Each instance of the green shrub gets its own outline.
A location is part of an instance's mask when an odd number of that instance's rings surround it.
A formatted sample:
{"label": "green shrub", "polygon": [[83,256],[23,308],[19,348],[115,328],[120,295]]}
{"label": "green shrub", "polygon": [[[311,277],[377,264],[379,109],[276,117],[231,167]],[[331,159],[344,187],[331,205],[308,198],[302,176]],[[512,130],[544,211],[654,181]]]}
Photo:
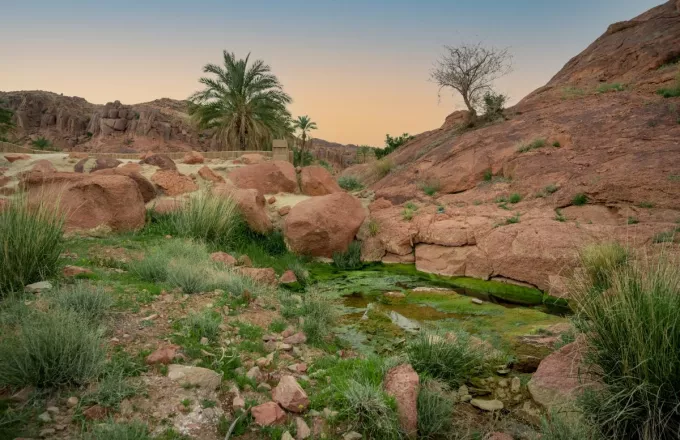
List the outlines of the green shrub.
{"label": "green shrub", "polygon": [[222,322],[222,318],[220,314],[211,310],[204,310],[203,312],[190,314],[183,322],[183,327],[188,335],[190,337],[199,340],[204,337],[211,341],[216,340],[220,333],[220,326]]}
{"label": "green shrub", "polygon": [[202,193],[189,199],[181,209],[175,211],[169,215],[171,224],[179,236],[222,244],[229,244],[241,220],[236,204],[229,198],[211,195],[210,193]]}
{"label": "green shrub", "polygon": [[636,218],[631,216],[629,216],[627,220],[627,224],[631,225],[640,223],[638,222],[640,221]]}
{"label": "green shrub", "polygon": [[129,270],[144,281],[155,282],[163,282],[167,280],[168,272],[168,264],[170,260],[170,257],[157,248],[151,251],[141,260],[133,260],[129,265]]}
{"label": "green shrub", "polygon": [[210,289],[220,289],[236,297],[242,297],[250,295],[252,297],[269,294],[273,287],[256,281],[252,278],[241,274],[235,271],[223,271],[213,275],[210,285]]}
{"label": "green shrub", "polygon": [[552,144],[552,146],[556,148],[560,148],[561,147],[561,143],[558,141],[554,141]]}
{"label": "green shrub", "polygon": [[663,88],[658,90],[657,93],[665,98],[680,97],[680,73],[678,73],[678,75],[676,79],[676,83],[674,86],[667,88]]}
{"label": "green shrub", "polygon": [[389,174],[392,170],[394,165],[392,161],[388,158],[384,158],[379,160],[374,163],[374,168],[377,175],[382,178]]}
{"label": "green shrub", "polygon": [[517,193],[514,193],[510,195],[509,200],[510,203],[515,204],[521,201],[522,200],[522,196],[521,195]]}
{"label": "green shrub", "polygon": [[51,142],[47,139],[43,137],[40,137],[35,140],[31,142],[31,144],[35,149],[44,150],[48,149],[52,146]]}
{"label": "green shrub", "polygon": [[108,372],[100,379],[95,388],[84,395],[81,400],[80,406],[85,407],[96,404],[100,405],[107,408],[118,409],[121,402],[125,399],[136,395],[141,389],[141,387],[128,381],[122,370]]}
{"label": "green shrub", "polygon": [[517,213],[513,216],[507,218],[501,222],[496,224],[495,227],[513,224],[515,224],[520,222],[520,215],[521,214]]}
{"label": "green shrub", "polygon": [[61,309],[74,311],[84,318],[91,322],[96,323],[108,313],[110,308],[113,304],[113,298],[103,290],[104,289],[81,281],[70,287],[64,287],[55,292],[51,299],[54,304]]}
{"label": "green shrub", "polygon": [[547,416],[542,417],[541,422],[541,440],[598,440],[599,438],[596,434],[595,430],[584,422],[576,412],[564,416],[554,411]]}
{"label": "green shrub", "polygon": [[655,243],[671,243],[675,241],[676,237],[680,238],[680,227],[671,230],[662,232],[655,235],[652,240]]}
{"label": "green shrub", "polygon": [[490,121],[503,116],[504,107],[507,101],[508,97],[505,95],[493,92],[494,91],[487,91],[483,97],[484,107],[484,117]]}
{"label": "green shrub", "polygon": [[334,266],[340,270],[355,270],[361,268],[363,264],[361,260],[361,242],[355,240],[351,242],[346,252],[333,252],[333,260]]}
{"label": "green shrub", "polygon": [[324,160],[318,160],[318,165],[321,166],[331,173],[335,172],[331,164]]}
{"label": "green shrub", "polygon": [[544,191],[548,194],[552,194],[559,190],[559,188],[558,186],[554,184],[550,184],[544,188]]}
{"label": "green shrub", "polygon": [[312,153],[307,149],[303,150],[300,148],[292,147],[293,155],[293,165],[297,167],[298,166],[302,167],[310,165],[314,162],[314,157]]}
{"label": "green shrub", "polygon": [[483,176],[483,180],[486,182],[491,182],[493,178],[492,170],[491,169],[487,169],[486,171],[485,169]]}
{"label": "green shrub", "polygon": [[343,189],[349,191],[356,191],[361,190],[365,187],[359,180],[359,179],[353,176],[340,176],[337,181],[339,186]]}
{"label": "green shrub", "polygon": [[418,439],[425,440],[435,440],[451,438],[452,429],[453,401],[437,388],[439,384],[431,380],[425,380],[420,389],[417,400],[418,428]]}
{"label": "green shrub", "polygon": [[207,263],[198,262],[189,258],[174,258],[168,265],[167,281],[174,286],[181,288],[184,293],[190,294],[204,292],[211,288],[213,275],[210,267]]}
{"label": "green shrub", "polygon": [[584,205],[588,203],[588,198],[585,194],[581,193],[579,193],[574,196],[572,200],[572,204],[576,206],[580,206]]}
{"label": "green shrub", "polygon": [[400,440],[400,432],[396,404],[384,393],[379,385],[358,382],[351,380],[343,393],[344,400],[343,405],[343,412],[353,429],[362,433],[366,439],[384,440]]}
{"label": "green shrub", "polygon": [[622,91],[626,90],[626,86],[625,84],[617,83],[613,83],[609,84],[601,84],[597,89],[597,93],[619,92]]}
{"label": "green shrub", "polygon": [[425,194],[429,196],[433,196],[440,190],[441,186],[439,179],[430,179],[420,183],[419,187]]}
{"label": "green shrub", "polygon": [[453,386],[461,385],[466,379],[481,371],[485,364],[484,351],[471,346],[468,333],[462,332],[455,333],[455,338],[449,339],[443,334],[420,331],[422,332],[407,345],[406,352],[411,364],[416,371],[427,374],[433,378],[439,379]]}
{"label": "green shrub", "polygon": [[546,143],[546,139],[536,139],[531,142],[531,143],[523,145],[519,147],[518,146],[517,152],[522,153],[528,152],[533,150],[538,149],[545,147]]}
{"label": "green shrub", "polygon": [[281,313],[286,319],[304,317],[303,331],[310,342],[320,342],[325,336],[329,334],[337,318],[335,309],[328,299],[314,289],[306,293],[300,300],[294,296],[288,293],[282,294],[281,301],[282,306]]}
{"label": "green shrub", "polygon": [[566,222],[567,219],[566,218],[563,214],[561,210],[558,208],[556,208],[555,211],[555,220],[561,222]]}
{"label": "green shrub", "polygon": [[600,291],[603,291],[610,287],[610,275],[617,270],[627,264],[629,258],[629,254],[628,250],[615,241],[610,243],[593,244],[585,247],[580,251],[579,256],[580,263],[588,277],[588,283]]}
{"label": "green shrub", "polygon": [[407,221],[413,220],[412,219],[416,211],[406,208],[402,211],[402,218]]}
{"label": "green shrub", "polygon": [[386,136],[385,145],[386,145],[384,149],[375,148],[374,151],[376,158],[380,159],[391,153],[414,138],[407,133],[403,133],[401,136],[397,136],[393,137],[388,134]]}
{"label": "green shrub", "polygon": [[288,265],[288,270],[290,270],[295,274],[298,284],[303,288],[307,286],[309,282],[310,277],[309,272],[303,263],[296,260]]}
{"label": "green shrub", "polygon": [[144,423],[136,421],[128,423],[122,423],[111,421],[104,423],[99,423],[92,425],[91,430],[84,435],[84,440],[151,440],[154,438],[150,435],[148,427]]}
{"label": "green shrub", "polygon": [[20,197],[0,211],[0,298],[9,292],[22,290],[25,285],[46,279],[55,274],[59,267],[59,257],[64,249],[63,231],[64,217],[56,209],[42,202],[29,205],[27,197]]}
{"label": "green shrub", "polygon": [[649,202],[639,202],[637,206],[641,208],[644,208],[649,209],[654,208],[655,205],[653,203]]}
{"label": "green shrub", "polygon": [[11,337],[4,337],[0,342],[0,386],[22,386],[51,387],[65,385],[82,385],[99,374],[105,361],[104,339],[100,330],[94,327],[75,312],[57,309],[32,315],[31,319],[21,322]]}
{"label": "green shrub", "polygon": [[[680,433],[680,357],[677,352],[680,345],[680,266],[665,255],[650,259],[641,258],[626,264],[614,264],[610,261],[601,266],[604,272],[595,277],[577,274],[573,295],[578,312],[575,324],[584,337],[588,348],[584,358],[587,372],[599,379],[601,386],[585,392],[581,400],[584,417],[599,430],[603,437],[647,440],[677,438]],[[623,260],[619,251],[614,262]],[[601,292],[607,286],[607,293]]]}
{"label": "green shrub", "polygon": [[369,234],[372,238],[373,237],[377,236],[380,231],[380,224],[374,219],[370,219],[368,225]]}

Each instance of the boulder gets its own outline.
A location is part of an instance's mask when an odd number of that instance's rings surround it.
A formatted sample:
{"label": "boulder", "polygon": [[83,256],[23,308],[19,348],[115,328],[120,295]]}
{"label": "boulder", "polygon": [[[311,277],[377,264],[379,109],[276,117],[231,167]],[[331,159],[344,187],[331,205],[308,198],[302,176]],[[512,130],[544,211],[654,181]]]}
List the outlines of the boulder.
{"label": "boulder", "polygon": [[199,164],[204,163],[205,160],[203,155],[200,153],[195,151],[191,151],[191,152],[186,153],[183,158],[183,163],[186,164]]}
{"label": "boulder", "polygon": [[5,159],[11,163],[12,163],[19,160],[30,160],[31,156],[27,154],[7,154],[3,156],[5,157]]}
{"label": "boulder", "polygon": [[236,258],[229,254],[224,252],[215,252],[210,255],[212,261],[218,262],[223,264],[228,267],[235,266],[237,262]]}
{"label": "boulder", "polygon": [[215,390],[220,386],[222,375],[212,370],[206,368],[175,364],[173,364],[168,366],[168,373],[167,377],[172,380],[180,383],[183,385],[191,385],[211,390]]}
{"label": "boulder", "polygon": [[419,377],[417,373],[410,364],[404,364],[393,368],[388,371],[385,377],[384,384],[385,392],[396,399],[400,425],[407,437],[414,438],[417,436],[417,423],[418,419],[417,402],[420,384]]}
{"label": "boulder", "polygon": [[278,209],[278,214],[283,217],[284,216],[288,215],[290,213],[291,207],[290,208],[289,204]]}
{"label": "boulder", "polygon": [[65,277],[75,277],[82,274],[90,274],[94,273],[90,269],[77,266],[68,265],[64,266],[64,267],[62,272]]}
{"label": "boulder", "polygon": [[341,192],[342,190],[333,177],[323,166],[308,166],[303,168],[302,169],[300,175],[300,183],[302,194],[313,196],[318,196]]}
{"label": "boulder", "polygon": [[251,278],[255,281],[264,284],[273,285],[277,285],[277,280],[275,271],[271,268],[264,268],[242,267],[238,267],[237,270],[239,273],[247,277]]}
{"label": "boulder", "polygon": [[108,175],[117,175],[126,176],[132,179],[136,183],[145,203],[147,203],[156,197],[156,189],[152,183],[141,174],[126,165],[126,166],[108,169],[93,171],[93,174]]}
{"label": "boulder", "polygon": [[224,178],[221,176],[215,173],[212,169],[207,166],[204,166],[198,170],[198,175],[205,180],[210,181],[214,183],[220,183],[224,182]]}
{"label": "boulder", "polygon": [[279,284],[284,285],[294,285],[298,282],[297,278],[295,274],[292,270],[288,270],[283,273],[279,279]]}
{"label": "boulder", "polygon": [[118,167],[122,162],[112,157],[91,158],[87,157],[80,160],[74,167],[74,171],[78,173],[92,172],[105,169],[109,169]]}
{"label": "boulder", "polygon": [[135,181],[126,176],[110,175],[84,175],[76,173],[32,173],[23,178],[22,182],[29,192],[29,201],[34,204],[40,200],[57,203],[59,208],[66,216],[66,230],[86,230],[104,226],[108,227],[114,231],[136,230],[144,226],[146,212],[143,198]]}
{"label": "boulder", "polygon": [[489,412],[501,410],[504,408],[503,402],[499,400],[474,399],[470,400],[470,404],[475,407],[484,411],[489,411]]}
{"label": "boulder", "polygon": [[155,166],[163,170],[177,170],[176,164],[169,156],[162,154],[148,154],[138,163],[143,164]]}
{"label": "boulder", "polygon": [[239,189],[234,187],[231,183],[227,182],[216,186],[212,189],[213,194],[223,197],[231,198],[237,205],[248,225],[253,231],[263,234],[267,234],[273,229],[273,225],[266,212],[264,196],[255,189]]}
{"label": "boulder", "polygon": [[272,399],[288,411],[299,413],[304,411],[309,405],[309,399],[306,393],[293,376],[287,375],[281,378],[278,385],[272,390]]}
{"label": "boulder", "polygon": [[298,254],[321,257],[332,257],[334,252],[345,252],[352,241],[364,220],[366,215],[365,211],[359,200],[344,192],[310,198],[295,205],[286,217],[284,225],[284,232],[287,243],[292,251]]}
{"label": "boulder", "polygon": [[240,161],[244,164],[249,165],[262,163],[268,160],[267,157],[257,153],[248,153],[240,156]]}
{"label": "boulder", "polygon": [[292,345],[297,345],[305,343],[307,339],[305,334],[301,332],[298,332],[284,338],[283,341],[284,343]]}
{"label": "boulder", "polygon": [[163,192],[165,194],[169,196],[175,196],[196,191],[199,189],[198,185],[189,177],[174,170],[167,170],[161,169],[152,175],[151,179]]}
{"label": "boulder", "polygon": [[46,160],[40,160],[36,162],[32,165],[31,171],[34,172],[39,172],[48,173],[55,172],[57,171],[53,164],[50,161]]}
{"label": "boulder", "polygon": [[170,364],[174,359],[180,347],[174,344],[159,348],[150,354],[146,357],[145,362],[150,365],[161,364]]}
{"label": "boulder", "polygon": [[293,165],[286,161],[271,161],[247,166],[233,170],[229,175],[229,179],[238,187],[244,189],[255,189],[261,194],[272,194],[281,192],[290,193],[294,193],[298,191],[297,177]]}
{"label": "boulder", "polygon": [[286,414],[276,402],[271,401],[251,408],[251,415],[253,416],[255,423],[261,426],[269,426],[281,423],[285,420]]}

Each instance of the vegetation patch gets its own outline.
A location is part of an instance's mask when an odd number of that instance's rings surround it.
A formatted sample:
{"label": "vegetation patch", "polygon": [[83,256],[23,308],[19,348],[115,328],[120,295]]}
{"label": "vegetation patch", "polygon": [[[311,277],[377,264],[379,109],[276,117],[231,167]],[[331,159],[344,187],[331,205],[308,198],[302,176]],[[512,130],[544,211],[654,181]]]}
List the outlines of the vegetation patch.
{"label": "vegetation patch", "polygon": [[355,270],[361,268],[363,264],[361,260],[361,242],[355,240],[351,242],[346,252],[333,252],[333,265],[340,270]]}
{"label": "vegetation patch", "polygon": [[598,86],[597,91],[597,93],[618,92],[625,91],[627,87],[625,84],[619,83],[606,83]]}
{"label": "vegetation patch", "polygon": [[588,203],[588,197],[583,193],[577,193],[572,199],[571,203],[576,206],[580,206],[584,205]]}
{"label": "vegetation patch", "polygon": [[365,187],[359,180],[359,179],[353,176],[340,176],[337,181],[339,186],[343,189],[347,191],[357,191],[361,190]]}
{"label": "vegetation patch", "polygon": [[517,152],[519,153],[523,153],[542,148],[546,146],[546,140],[542,138],[538,138],[540,139],[536,139],[529,143],[518,147]]}
{"label": "vegetation patch", "polygon": [[430,179],[419,183],[419,187],[426,195],[430,196],[434,196],[441,188],[441,182],[437,179]]}

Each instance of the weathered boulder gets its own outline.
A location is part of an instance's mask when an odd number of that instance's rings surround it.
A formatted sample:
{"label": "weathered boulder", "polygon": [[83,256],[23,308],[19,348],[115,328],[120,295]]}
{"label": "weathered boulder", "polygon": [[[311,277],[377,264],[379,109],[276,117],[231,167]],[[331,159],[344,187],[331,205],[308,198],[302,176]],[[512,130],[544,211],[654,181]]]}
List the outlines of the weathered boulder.
{"label": "weathered boulder", "polygon": [[236,266],[237,260],[233,256],[225,252],[215,252],[210,255],[212,261],[218,262],[228,267]]}
{"label": "weathered boulder", "polygon": [[304,255],[327,257],[332,257],[334,252],[345,252],[365,219],[366,213],[359,200],[344,192],[310,198],[295,205],[286,217],[284,225],[284,232],[287,243],[293,252]]}
{"label": "weathered boulder", "polygon": [[242,155],[241,155],[239,159],[244,164],[249,165],[262,163],[268,160],[268,158],[258,153],[247,153]]}
{"label": "weathered boulder", "polygon": [[288,270],[283,273],[279,279],[279,284],[289,286],[297,284],[298,280],[295,274],[292,270]]}
{"label": "weathered boulder", "polygon": [[294,193],[298,192],[298,187],[296,174],[293,165],[286,161],[270,161],[247,166],[233,170],[229,175],[229,179],[238,187],[244,189],[256,189],[261,194],[270,194],[282,192],[290,193]]}
{"label": "weathered boulder", "polygon": [[39,172],[48,173],[55,172],[57,171],[53,164],[50,161],[46,160],[40,160],[36,162],[32,165],[31,171],[34,172]]}
{"label": "weathered boulder", "polygon": [[333,176],[323,166],[309,166],[302,168],[300,175],[300,184],[302,193],[306,195],[315,196],[325,195],[340,192],[342,191]]}
{"label": "weathered boulder", "polygon": [[417,425],[418,419],[417,402],[420,384],[417,372],[408,364],[403,364],[389,370],[385,377],[384,384],[385,392],[389,395],[395,398],[401,427],[405,434],[410,438],[415,438],[417,435]]}
{"label": "weathered boulder", "polygon": [[186,153],[183,158],[183,163],[186,164],[199,164],[204,163],[205,159],[203,155],[200,153],[195,151],[191,151],[191,152]]}
{"label": "weathered boulder", "polygon": [[31,156],[27,154],[7,154],[3,156],[5,157],[5,159],[11,163],[12,163],[19,160],[30,160]]}
{"label": "weathered boulder", "polygon": [[190,177],[173,170],[165,170],[161,169],[152,175],[151,179],[163,192],[165,194],[169,196],[175,196],[196,191],[200,188]]}
{"label": "weathered boulder", "polygon": [[126,167],[120,167],[93,171],[92,174],[109,175],[119,175],[126,176],[135,181],[145,203],[147,203],[156,197],[156,189],[152,183],[142,175],[140,173],[133,170],[129,167],[125,166]]}
{"label": "weathered boulder", "polygon": [[281,378],[278,385],[272,390],[272,399],[288,411],[299,413],[304,411],[309,405],[310,401],[306,393],[293,376],[287,375]]}
{"label": "weathered boulder", "polygon": [[195,386],[211,390],[217,389],[220,386],[222,375],[212,370],[206,368],[175,364],[173,364],[168,366],[168,372],[167,377],[172,380],[178,382],[183,385],[188,385]]}
{"label": "weathered boulder", "polygon": [[87,157],[80,160],[74,167],[74,171],[78,173],[92,172],[105,169],[110,169],[118,167],[122,162],[112,157],[101,157],[96,159]]}
{"label": "weathered boulder", "polygon": [[145,362],[150,365],[159,364],[170,364],[174,359],[180,347],[176,345],[172,344],[157,349],[146,357]]}
{"label": "weathered boulder", "polygon": [[162,154],[151,154],[146,156],[138,163],[145,164],[155,166],[163,170],[177,170],[177,167],[175,163],[169,156]]}
{"label": "weathered boulder", "polygon": [[273,229],[273,225],[266,212],[264,196],[255,189],[238,189],[229,182],[213,186],[212,193],[217,196],[230,198],[235,202],[248,225],[254,231],[263,234],[269,233]]}
{"label": "weathered boulder", "polygon": [[261,426],[269,426],[281,423],[285,420],[286,414],[276,402],[270,401],[251,408],[251,415],[253,416],[255,423]]}
{"label": "weathered boulder", "polygon": [[237,267],[236,270],[243,275],[247,277],[251,278],[255,281],[263,284],[276,285],[277,281],[275,270],[271,268],[264,268],[242,267]]}
{"label": "weathered boulder", "polygon": [[198,175],[205,180],[210,181],[214,183],[220,183],[224,182],[224,178],[221,176],[215,173],[212,169],[207,166],[204,166],[198,170]]}

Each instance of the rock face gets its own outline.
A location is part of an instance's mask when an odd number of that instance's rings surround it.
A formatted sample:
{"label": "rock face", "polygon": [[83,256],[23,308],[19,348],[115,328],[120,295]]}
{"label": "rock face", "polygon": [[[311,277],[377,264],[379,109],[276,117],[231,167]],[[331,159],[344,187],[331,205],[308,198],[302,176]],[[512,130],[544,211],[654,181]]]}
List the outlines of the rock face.
{"label": "rock face", "polygon": [[233,170],[228,177],[238,188],[247,189],[255,189],[261,194],[272,194],[281,192],[294,193],[298,192],[298,188],[297,179],[294,167],[291,163],[284,161],[271,161],[247,166]]}
{"label": "rock face", "polygon": [[231,183],[227,182],[213,187],[212,191],[214,195],[230,198],[235,202],[248,225],[254,231],[263,234],[269,233],[273,229],[273,225],[266,212],[264,195],[254,189],[239,189],[234,187]]}
{"label": "rock face", "polygon": [[183,163],[188,164],[199,164],[204,163],[205,159],[203,155],[200,153],[195,151],[191,151],[191,152],[185,154],[183,158]]}
{"label": "rock face", "polygon": [[110,157],[104,157],[95,159],[86,157],[80,160],[74,167],[74,171],[79,173],[88,172],[92,172],[105,169],[110,169],[118,167],[122,162],[114,158]]}
{"label": "rock face", "polygon": [[189,177],[172,170],[159,170],[151,176],[151,180],[162,190],[165,195],[174,196],[196,191],[199,189],[198,185]]}
{"label": "rock face", "polygon": [[145,164],[155,166],[163,170],[172,170],[176,171],[177,167],[173,160],[169,156],[162,154],[150,154],[143,158],[140,162],[140,164]]}
{"label": "rock face", "polygon": [[331,174],[322,166],[309,166],[302,168],[300,175],[300,184],[302,193],[306,195],[315,196],[325,195],[335,193],[343,191],[342,190],[337,183]]}
{"label": "rock face", "polygon": [[240,159],[242,163],[247,165],[258,164],[267,161],[266,157],[260,154],[254,153],[247,153],[242,155],[241,155],[239,159]]}
{"label": "rock face", "polygon": [[59,209],[66,214],[66,230],[84,230],[105,226],[115,231],[135,230],[144,226],[145,218],[145,210],[144,201],[135,181],[128,177],[116,175],[85,175],[74,173],[31,173],[23,178],[23,185],[29,189],[29,198],[32,202],[41,199],[50,202],[58,202]]}
{"label": "rock face", "polygon": [[299,413],[304,411],[310,404],[307,394],[297,382],[293,376],[288,375],[282,377],[278,385],[272,390],[272,399],[288,411]]}
{"label": "rock face", "polygon": [[354,238],[366,215],[365,210],[357,199],[344,192],[324,196],[314,197],[296,204],[285,218],[284,233],[288,245],[293,252],[303,255],[326,257],[332,257],[334,252],[345,252]]}
{"label": "rock face", "polygon": [[145,203],[147,203],[156,197],[156,190],[153,184],[138,172],[132,170],[126,167],[119,167],[115,168],[94,171],[93,174],[106,175],[117,175],[126,176],[135,181]]}
{"label": "rock face", "polygon": [[417,424],[418,420],[417,403],[420,383],[418,374],[415,371],[409,364],[403,364],[389,370],[385,377],[384,384],[385,392],[396,399],[401,428],[409,438],[416,438],[417,434]]}

